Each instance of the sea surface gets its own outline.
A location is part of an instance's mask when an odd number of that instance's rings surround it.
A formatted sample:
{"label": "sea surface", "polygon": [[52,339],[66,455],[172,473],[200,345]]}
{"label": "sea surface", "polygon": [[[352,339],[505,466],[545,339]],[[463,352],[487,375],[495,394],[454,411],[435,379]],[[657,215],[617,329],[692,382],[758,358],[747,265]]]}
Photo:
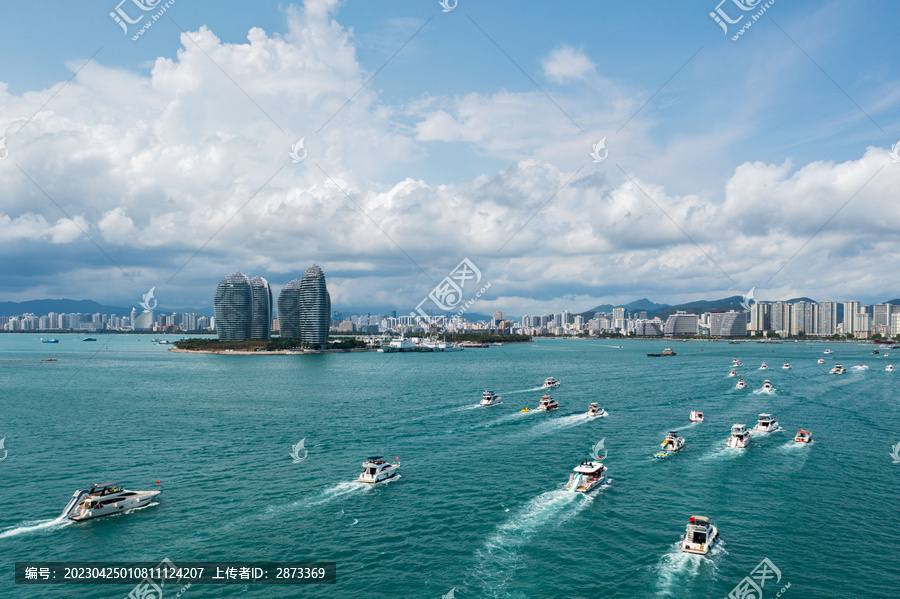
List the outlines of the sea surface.
{"label": "sea surface", "polygon": [[[38,335],[0,334],[0,438],[6,438],[0,467],[0,598],[124,598],[134,585],[25,586],[12,584],[15,561],[336,561],[337,584],[315,586],[192,586],[180,595],[186,599],[231,597],[440,598],[722,598],[768,557],[781,576],[766,581],[763,597],[805,598],[883,598],[900,596],[900,466],[890,455],[900,438],[900,372],[884,371],[894,359],[900,370],[900,351],[853,343],[795,343],[550,340],[450,353],[239,356],[172,353],[141,335],[97,336],[97,343],[61,334],[59,344],[42,344]],[[76,489],[108,480],[133,490],[164,489],[155,505],[130,513],[77,524],[56,519]],[[610,483],[587,496],[564,491],[570,471],[603,439]],[[682,554],[677,545],[690,515],[706,515],[719,527],[722,543],[707,557]],[[748,450],[726,450],[725,443],[734,422],[753,426],[762,411],[776,415],[784,430],[755,436]],[[372,487],[355,482],[366,456],[400,458],[400,478]],[[562,386],[550,392],[561,405],[555,413],[520,412],[539,403],[543,378],[560,377]],[[663,461],[651,458],[669,429],[685,436],[687,448]],[[504,404],[487,408],[476,406],[485,388],[501,394]],[[737,390],[728,374],[736,356],[749,389]],[[583,415],[593,400],[610,412],[607,418],[590,420]],[[791,441],[799,428],[811,430],[815,441],[807,446]],[[296,464],[290,450],[304,438],[306,458]],[[836,361],[850,369],[843,377],[827,374]],[[675,348],[676,357],[647,358],[667,346]],[[692,408],[706,412],[705,423],[689,423]],[[769,395],[758,391],[767,377],[777,390]]]}

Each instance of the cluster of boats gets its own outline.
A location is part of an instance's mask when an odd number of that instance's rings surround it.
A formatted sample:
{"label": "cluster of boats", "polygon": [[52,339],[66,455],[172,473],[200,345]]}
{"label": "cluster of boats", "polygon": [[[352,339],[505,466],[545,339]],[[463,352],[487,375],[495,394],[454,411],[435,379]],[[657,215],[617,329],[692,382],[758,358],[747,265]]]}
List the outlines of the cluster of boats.
{"label": "cluster of boats", "polygon": [[[533,409],[526,407],[520,411],[527,413],[533,411],[549,411],[557,409],[559,405],[558,401],[554,399],[548,393],[542,396],[538,406]],[[479,405],[487,407],[502,404],[501,396],[491,391],[485,390]],[[590,403],[586,416],[592,417],[601,417],[608,416],[607,412],[595,402]],[[561,381],[554,377],[547,377],[542,385],[541,389],[550,389],[560,387]]]}

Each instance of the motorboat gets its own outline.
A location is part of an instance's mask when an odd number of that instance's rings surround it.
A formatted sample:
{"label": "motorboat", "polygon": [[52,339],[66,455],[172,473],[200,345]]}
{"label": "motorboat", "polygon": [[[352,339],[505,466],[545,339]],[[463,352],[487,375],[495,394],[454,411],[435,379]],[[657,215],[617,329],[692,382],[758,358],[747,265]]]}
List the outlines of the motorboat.
{"label": "motorboat", "polygon": [[737,376],[737,373],[735,369],[731,369],[728,376],[731,377]]}
{"label": "motorboat", "polygon": [[817,361],[818,364],[825,364],[825,360],[821,358],[820,357]]}
{"label": "motorboat", "polygon": [[828,372],[831,374],[844,374],[847,370],[842,366],[843,365],[837,364]]}
{"label": "motorboat", "polygon": [[713,548],[718,539],[718,532],[716,527],[710,523],[708,517],[698,516],[691,516],[680,544],[683,552],[705,555]]}
{"label": "motorboat", "polygon": [[503,403],[500,396],[491,392],[486,390],[483,394],[483,397],[479,405],[485,406],[489,406],[501,404]]}
{"label": "motorboat", "polygon": [[552,399],[551,395],[545,395],[541,398],[539,406],[534,409],[541,411],[547,411],[552,410],[558,408],[558,402]]}
{"label": "motorboat", "polygon": [[704,422],[704,414],[700,411],[692,410],[690,413],[690,422]]}
{"label": "motorboat", "polygon": [[742,364],[740,360],[736,358],[734,358],[733,361],[733,365],[734,367],[738,367],[742,366]]}
{"label": "motorboat", "polygon": [[741,377],[738,381],[736,385],[737,390],[738,389],[743,389],[747,387],[747,384],[745,380]]}
{"label": "motorboat", "polygon": [[763,361],[759,369],[762,370],[766,370],[768,369],[767,365],[765,361]]}
{"label": "motorboat", "polygon": [[42,338],[41,337],[41,342],[44,343],[51,344],[55,344],[59,343],[58,339],[54,338],[51,338],[46,340]]}
{"label": "motorboat", "polygon": [[547,377],[544,382],[542,389],[548,389],[555,388],[560,386],[561,382],[560,380],[554,377]]}
{"label": "motorboat", "polygon": [[570,476],[566,489],[572,492],[579,492],[586,493],[603,484],[606,480],[606,474],[607,468],[599,461],[585,461],[573,469],[575,471]]}
{"label": "motorboat", "polygon": [[775,390],[772,384],[769,380],[765,380],[763,385],[761,389],[764,392],[771,392]]}
{"label": "motorboat", "polygon": [[161,490],[147,491],[133,491],[125,490],[115,483],[94,484],[90,489],[77,490],[61,514],[59,519],[67,519],[75,521],[81,521],[124,512],[149,505],[161,492]]}
{"label": "motorboat", "polygon": [[812,438],[811,433],[805,430],[798,430],[798,431],[794,438],[794,441],[800,443],[807,443],[811,442]]}
{"label": "motorboat", "polygon": [[876,349],[872,351],[872,354],[880,354],[880,351]]}
{"label": "motorboat", "polygon": [[885,368],[885,371],[892,372],[894,371],[894,368],[892,364],[888,364]]}
{"label": "motorboat", "polygon": [[666,436],[665,440],[661,444],[662,449],[667,452],[674,452],[683,448],[686,440],[678,435],[677,431],[669,431]]}
{"label": "motorboat", "polygon": [[602,407],[601,408],[597,402],[592,402],[589,406],[589,410],[585,414],[590,417],[604,417],[609,415]]}
{"label": "motorboat", "polygon": [[833,354],[833,351],[829,349],[825,349],[823,353],[827,355]]}
{"label": "motorboat", "polygon": [[366,459],[362,464],[364,471],[359,476],[358,481],[365,483],[379,483],[391,479],[397,475],[397,470],[401,465],[398,463],[391,463],[384,460],[382,456],[374,456]]}
{"label": "motorboat", "polygon": [[81,340],[84,342],[94,342],[98,340],[96,338],[88,337]]}
{"label": "motorboat", "polygon": [[783,370],[788,370],[792,369],[792,367],[790,363],[786,361],[782,367]]}
{"label": "motorboat", "polygon": [[755,425],[754,430],[761,432],[774,432],[780,428],[776,417],[769,414],[763,413],[759,415],[758,423]]}
{"label": "motorboat", "polygon": [[736,424],[732,426],[731,435],[727,443],[727,447],[734,448],[745,448],[750,442],[753,434],[746,428],[744,424]]}
{"label": "motorboat", "polygon": [[665,357],[674,356],[677,354],[670,348],[665,348],[662,353],[647,353],[648,357]]}

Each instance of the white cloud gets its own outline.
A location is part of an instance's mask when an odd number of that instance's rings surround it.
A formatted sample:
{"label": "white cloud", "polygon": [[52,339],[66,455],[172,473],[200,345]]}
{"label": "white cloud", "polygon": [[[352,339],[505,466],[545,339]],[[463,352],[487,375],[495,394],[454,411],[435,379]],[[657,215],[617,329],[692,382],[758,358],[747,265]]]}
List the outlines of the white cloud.
{"label": "white cloud", "polygon": [[542,62],[545,76],[549,79],[559,83],[564,83],[576,80],[583,80],[595,72],[595,66],[589,58],[582,52],[565,44],[553,50]]}

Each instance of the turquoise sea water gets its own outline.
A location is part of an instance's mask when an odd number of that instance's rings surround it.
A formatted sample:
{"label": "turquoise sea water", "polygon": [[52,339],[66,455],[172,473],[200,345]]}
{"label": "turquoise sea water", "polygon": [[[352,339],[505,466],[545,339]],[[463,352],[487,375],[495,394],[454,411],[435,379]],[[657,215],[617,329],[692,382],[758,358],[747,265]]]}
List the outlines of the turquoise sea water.
{"label": "turquoise sea water", "polygon": [[[781,345],[553,340],[444,354],[351,354],[259,357],[175,354],[141,336],[99,336],[95,344],[64,334],[57,345],[41,344],[37,335],[1,335],[0,340],[0,435],[9,453],[0,466],[0,597],[125,597],[134,585],[26,586],[13,584],[13,562],[29,560],[202,561],[336,561],[338,583],[326,586],[194,586],[184,592],[185,599],[223,597],[441,598],[454,589],[455,598],[691,598],[724,597],[766,557],[782,572],[781,583],[765,585],[766,599],[790,583],[782,597],[900,597],[900,464],[892,464],[891,448],[900,441],[899,375],[883,369],[894,357],[861,344],[785,343]],[[109,480],[138,491],[163,486],[157,505],[129,514],[79,523],[54,521],[76,488]],[[570,472],[602,438],[608,451],[609,485],[587,496],[563,491]],[[684,555],[676,547],[689,515],[709,515],[724,540],[708,557]],[[724,448],[732,423],[754,425],[760,411],[776,414],[784,431],[755,437],[747,451]],[[355,483],[363,459],[372,454],[401,458],[400,479],[373,487]],[[546,376],[560,377],[563,386],[551,392],[561,408],[553,413],[519,412],[538,403]],[[678,429],[687,440],[686,449],[664,461],[651,459],[669,429]],[[737,391],[728,375],[733,357],[740,357],[749,389]],[[475,407],[486,388],[502,394],[502,406]],[[838,377],[826,374],[834,363],[869,366]],[[582,415],[595,400],[610,416],[590,421]],[[303,437],[309,457],[298,464],[288,454]],[[813,431],[810,446],[791,442],[798,427]],[[679,353],[675,358],[647,358],[668,344]],[[754,393],[768,377],[777,389],[773,395]],[[690,409],[705,411],[705,423],[689,424]],[[756,370],[765,359],[771,370]]]}

